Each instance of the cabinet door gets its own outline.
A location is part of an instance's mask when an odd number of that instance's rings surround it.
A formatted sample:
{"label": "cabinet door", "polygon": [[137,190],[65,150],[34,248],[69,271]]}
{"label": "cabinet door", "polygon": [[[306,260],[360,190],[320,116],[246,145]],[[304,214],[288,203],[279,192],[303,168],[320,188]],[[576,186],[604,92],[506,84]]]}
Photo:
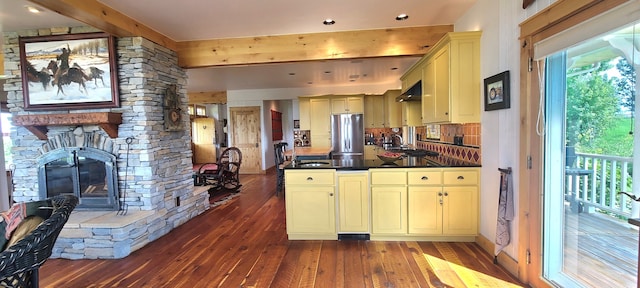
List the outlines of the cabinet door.
{"label": "cabinet door", "polygon": [[300,130],[311,130],[310,121],[310,100],[307,98],[299,98],[299,112]]}
{"label": "cabinet door", "polygon": [[405,186],[375,186],[371,187],[372,207],[372,233],[377,234],[407,234],[407,192]]}
{"label": "cabinet door", "polygon": [[365,160],[373,160],[377,159],[377,155],[376,157],[377,151],[376,151],[378,147],[379,146],[371,145],[365,145],[364,150],[364,156]]}
{"label": "cabinet door", "polygon": [[369,204],[370,206],[368,187],[368,176],[367,172],[360,173],[338,174],[338,186],[339,226],[338,231],[344,233],[364,233],[369,232]]}
{"label": "cabinet door", "polygon": [[364,113],[364,97],[348,97],[347,100],[347,113]]}
{"label": "cabinet door", "polygon": [[385,108],[385,127],[402,127],[402,108],[401,103],[395,101],[396,97],[400,95],[400,90],[389,90],[384,94],[386,107]]}
{"label": "cabinet door", "polygon": [[462,186],[444,186],[443,191],[443,235],[477,235],[478,227],[478,190],[477,186],[470,186],[466,187]]}
{"label": "cabinet door", "polygon": [[324,99],[312,99],[310,100],[311,142],[312,147],[330,147],[331,145],[330,123],[331,109],[331,103],[328,98]]}
{"label": "cabinet door", "polygon": [[348,109],[347,97],[335,97],[331,99],[331,110],[333,114],[336,114],[347,113]]}
{"label": "cabinet door", "polygon": [[421,112],[422,108],[421,106],[421,102],[414,101],[402,102],[403,112],[402,118],[403,120],[403,125],[412,126],[422,126]]}
{"label": "cabinet door", "polygon": [[408,230],[409,234],[433,235],[442,235],[442,213],[443,209],[442,196],[442,186],[409,186],[408,191]]}
{"label": "cabinet door", "polygon": [[450,88],[449,83],[450,79],[449,72],[449,52],[448,45],[446,45],[439,51],[435,53],[434,60],[435,87],[434,108],[434,122],[445,122],[449,121],[449,114]]}
{"label": "cabinet door", "polygon": [[433,59],[429,59],[423,68],[423,76],[422,89],[423,93],[422,98],[422,115],[424,123],[431,123],[435,122],[435,73]]}
{"label": "cabinet door", "polygon": [[286,200],[286,216],[287,234],[317,234],[336,235],[335,218],[335,209],[334,186],[291,186],[287,185],[285,194]]}
{"label": "cabinet door", "polygon": [[380,128],[384,127],[384,97],[381,95],[371,95],[364,97],[364,110],[365,128]]}

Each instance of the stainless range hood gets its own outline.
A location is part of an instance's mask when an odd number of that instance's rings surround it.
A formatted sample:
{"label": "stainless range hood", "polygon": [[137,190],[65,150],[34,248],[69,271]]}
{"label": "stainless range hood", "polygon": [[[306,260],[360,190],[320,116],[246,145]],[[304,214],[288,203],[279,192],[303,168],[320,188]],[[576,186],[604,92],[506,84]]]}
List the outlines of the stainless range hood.
{"label": "stainless range hood", "polygon": [[396,96],[396,101],[398,102],[411,101],[421,101],[422,90],[421,81],[418,81],[418,82],[408,89],[403,93],[397,97]]}

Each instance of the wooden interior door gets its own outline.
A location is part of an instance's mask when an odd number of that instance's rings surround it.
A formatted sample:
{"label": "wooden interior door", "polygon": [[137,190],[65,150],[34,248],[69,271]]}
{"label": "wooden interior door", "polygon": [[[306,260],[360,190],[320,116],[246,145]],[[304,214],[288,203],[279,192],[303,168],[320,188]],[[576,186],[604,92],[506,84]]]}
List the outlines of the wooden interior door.
{"label": "wooden interior door", "polygon": [[213,118],[194,118],[192,129],[194,129],[192,133],[193,137],[192,137],[194,153],[194,163],[215,163],[216,161],[215,134],[215,122]]}
{"label": "wooden interior door", "polygon": [[240,174],[252,174],[265,173],[262,169],[261,140],[261,136],[260,107],[232,107],[230,110],[230,131],[231,145],[240,149],[242,153],[242,163],[240,169]]}

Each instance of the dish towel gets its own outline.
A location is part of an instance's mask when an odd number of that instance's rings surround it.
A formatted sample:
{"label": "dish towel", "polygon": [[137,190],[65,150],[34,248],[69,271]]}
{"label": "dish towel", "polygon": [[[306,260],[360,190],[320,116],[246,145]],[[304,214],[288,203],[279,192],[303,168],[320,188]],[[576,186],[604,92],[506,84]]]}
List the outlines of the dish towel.
{"label": "dish towel", "polygon": [[511,173],[506,173],[501,171],[500,180],[500,189],[498,210],[496,234],[495,244],[494,263],[497,263],[497,256],[510,242],[510,223],[514,218],[513,186]]}

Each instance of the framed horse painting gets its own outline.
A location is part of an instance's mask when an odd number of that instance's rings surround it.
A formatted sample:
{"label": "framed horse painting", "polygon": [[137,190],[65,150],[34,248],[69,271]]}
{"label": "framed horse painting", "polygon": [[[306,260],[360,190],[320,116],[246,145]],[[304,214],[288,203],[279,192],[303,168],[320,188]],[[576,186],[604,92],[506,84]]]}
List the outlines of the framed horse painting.
{"label": "framed horse painting", "polygon": [[19,37],[21,71],[24,100],[24,110],[59,110],[119,107],[117,71],[115,48],[115,38],[106,33],[85,33],[83,34],[74,34],[28,37]]}

